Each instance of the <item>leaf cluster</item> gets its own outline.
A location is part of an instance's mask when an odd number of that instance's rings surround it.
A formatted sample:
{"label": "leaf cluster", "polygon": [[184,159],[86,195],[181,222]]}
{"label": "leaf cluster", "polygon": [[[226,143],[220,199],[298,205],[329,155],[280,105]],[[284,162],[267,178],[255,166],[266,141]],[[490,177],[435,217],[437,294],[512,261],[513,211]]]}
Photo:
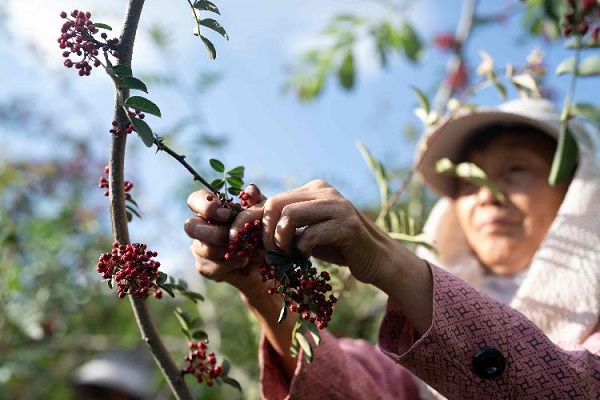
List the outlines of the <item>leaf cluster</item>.
{"label": "leaf cluster", "polygon": [[220,191],[223,189],[227,193],[231,195],[236,196],[241,192],[244,184],[244,176],[245,168],[242,166],[238,166],[231,169],[227,169],[222,161],[215,159],[210,159],[209,163],[212,169],[218,173],[220,173],[222,176],[213,180],[210,184],[215,190]]}

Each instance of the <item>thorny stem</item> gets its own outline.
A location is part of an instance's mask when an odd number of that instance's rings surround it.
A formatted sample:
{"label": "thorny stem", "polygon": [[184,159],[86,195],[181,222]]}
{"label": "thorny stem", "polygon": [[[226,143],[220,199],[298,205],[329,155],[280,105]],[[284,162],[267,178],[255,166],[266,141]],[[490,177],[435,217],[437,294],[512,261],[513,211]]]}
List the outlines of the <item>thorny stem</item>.
{"label": "thorny stem", "polygon": [[154,143],[157,147],[157,151],[163,151],[165,152],[175,159],[187,169],[192,175],[195,181],[199,181],[200,182],[215,195],[219,196],[219,192],[194,169],[185,159],[186,155],[181,155],[177,153],[165,144],[163,140],[159,138],[155,138]]}
{"label": "thorny stem", "polygon": [[[133,296],[129,296],[135,318],[144,342],[148,345],[157,364],[168,383],[176,399],[181,400],[191,400],[192,396],[180,372],[163,343],[149,311],[146,302]],[[110,204],[112,228],[114,240],[122,244],[130,243],[125,202],[124,183],[124,166],[126,135],[112,135],[111,151],[109,166],[109,184]],[[144,0],[129,0],[126,14],[119,42],[120,64],[130,66],[132,58],[134,43],[139,21],[144,4]],[[115,99],[114,118],[121,126],[128,122],[127,116],[120,104],[120,99],[129,97],[129,89],[116,90]]]}

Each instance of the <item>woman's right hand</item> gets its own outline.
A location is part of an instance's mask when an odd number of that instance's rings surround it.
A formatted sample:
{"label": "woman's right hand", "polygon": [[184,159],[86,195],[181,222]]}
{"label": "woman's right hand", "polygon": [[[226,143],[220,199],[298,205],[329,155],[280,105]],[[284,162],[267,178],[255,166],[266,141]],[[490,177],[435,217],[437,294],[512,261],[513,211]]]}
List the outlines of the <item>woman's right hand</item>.
{"label": "woman's right hand", "polygon": [[188,236],[193,239],[190,249],[194,257],[196,270],[203,276],[211,280],[227,282],[246,294],[265,290],[266,285],[261,280],[253,265],[251,271],[246,268],[249,262],[248,258],[227,260],[224,258],[230,238],[232,224],[239,226],[245,222],[262,218],[262,209],[252,207],[263,202],[264,198],[256,185],[250,185],[244,190],[248,195],[247,203],[249,207],[236,215],[228,208],[223,206],[218,198],[206,190],[200,190],[193,193],[188,197],[187,203],[191,210],[196,213],[185,222],[184,229]]}

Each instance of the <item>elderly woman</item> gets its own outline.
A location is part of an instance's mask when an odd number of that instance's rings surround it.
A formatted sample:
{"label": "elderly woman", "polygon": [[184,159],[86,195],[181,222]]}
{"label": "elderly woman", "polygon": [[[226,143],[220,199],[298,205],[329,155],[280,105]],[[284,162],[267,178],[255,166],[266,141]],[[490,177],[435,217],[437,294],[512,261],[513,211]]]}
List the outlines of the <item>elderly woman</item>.
{"label": "elderly woman", "polygon": [[[268,399],[417,399],[443,396],[456,399],[539,398],[600,398],[600,212],[599,172],[584,128],[572,121],[568,124],[579,145],[578,164],[571,176],[553,187],[547,183],[560,126],[559,111],[547,100],[532,99],[511,101],[495,108],[477,110],[447,117],[425,137],[415,166],[427,184],[442,196],[424,229],[436,241],[436,254],[420,250],[415,254],[380,230],[335,189],[320,180],[264,200],[255,186],[248,187],[251,207],[231,221],[227,210],[208,200],[202,190],[191,195],[187,203],[197,214],[186,221],[185,230],[194,240],[191,247],[199,274],[234,285],[261,325],[263,331],[260,355],[262,395]],[[354,277],[383,291],[389,297],[379,334],[378,349],[364,341],[337,338],[325,331],[310,365],[301,353],[296,359],[289,355],[293,317],[277,324],[281,299],[265,295],[265,285],[256,274],[240,274],[245,261],[225,261],[226,242],[245,221],[262,219],[264,248],[268,249],[292,250],[349,268]],[[441,158],[478,164],[502,195],[485,185],[475,185],[453,176],[436,172],[435,163]],[[306,227],[298,235],[297,227]]]}

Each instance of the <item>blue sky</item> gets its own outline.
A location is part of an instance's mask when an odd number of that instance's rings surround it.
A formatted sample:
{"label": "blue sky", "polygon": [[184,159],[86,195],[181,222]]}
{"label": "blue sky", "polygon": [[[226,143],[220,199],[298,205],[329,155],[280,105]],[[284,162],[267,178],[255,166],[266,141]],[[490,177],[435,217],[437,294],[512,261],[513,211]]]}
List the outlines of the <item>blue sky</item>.
{"label": "blue sky", "polygon": [[[357,0],[289,0],[215,1],[223,14],[217,18],[229,33],[230,41],[211,35],[218,52],[217,60],[209,61],[202,45],[192,34],[193,23],[186,0],[147,0],[134,55],[134,74],[174,67],[190,80],[199,71],[221,73],[223,79],[204,95],[196,107],[206,129],[227,134],[230,140],[228,147],[218,155],[227,165],[246,165],[246,181],[261,183],[273,190],[302,184],[314,178],[325,178],[335,183],[345,195],[358,204],[368,204],[377,198],[376,186],[356,146],[356,141],[361,141],[379,158],[394,166],[410,166],[415,144],[405,141],[403,131],[408,123],[420,126],[412,110],[417,104],[409,85],[415,85],[425,90],[433,89],[445,64],[445,55],[433,49],[427,51],[418,67],[399,59],[386,70],[380,69],[366,46],[361,47],[359,64],[361,72],[354,92],[343,92],[331,81],[321,98],[310,104],[301,104],[292,95],[281,92],[287,77],[285,68],[304,49],[319,42],[319,33],[332,15],[344,11],[383,18],[383,12],[377,1]],[[92,122],[103,127],[111,118],[112,88],[107,77],[98,71],[88,78],[80,79],[64,68],[56,41],[61,23],[58,13],[76,8],[91,11],[97,20],[108,23],[118,32],[126,2],[91,0],[0,0],[8,9],[11,38],[0,39],[0,73],[3,78],[0,97],[5,99],[16,93],[37,98],[36,106],[69,113],[65,123],[78,127]],[[137,197],[146,219],[131,225],[137,241],[157,239],[159,249],[177,259],[189,242],[181,233],[185,196],[176,192],[177,184],[188,178],[187,174],[168,157],[143,148],[140,141],[129,142],[128,168],[139,180]],[[539,43],[518,41],[520,17],[501,26],[477,32],[469,46],[468,58],[474,66],[478,63],[478,52],[485,48],[501,66],[508,62],[520,64]],[[415,1],[407,16],[425,41],[430,41],[434,34],[455,29],[460,12],[460,1]],[[163,112],[163,121],[151,120],[159,133],[185,106],[178,95],[150,85],[149,97],[158,103]],[[148,28],[157,24],[171,33],[175,52],[168,68],[149,40]],[[78,115],[70,102],[60,95],[65,84],[79,94],[79,99],[94,110],[93,115]],[[593,100],[600,87],[596,80],[579,84],[576,97],[581,100]],[[8,147],[14,154],[27,147],[27,154],[44,154],[48,149],[27,145],[9,135]],[[568,54],[560,49],[544,48],[550,72]],[[494,2],[482,1],[480,7],[489,11],[502,8],[517,1],[500,0]],[[566,76],[550,80],[561,99],[568,81]],[[482,102],[493,103],[499,98],[491,91],[480,97]],[[33,42],[40,51],[36,57],[23,50]],[[99,138],[99,148],[108,150],[109,136]]]}

